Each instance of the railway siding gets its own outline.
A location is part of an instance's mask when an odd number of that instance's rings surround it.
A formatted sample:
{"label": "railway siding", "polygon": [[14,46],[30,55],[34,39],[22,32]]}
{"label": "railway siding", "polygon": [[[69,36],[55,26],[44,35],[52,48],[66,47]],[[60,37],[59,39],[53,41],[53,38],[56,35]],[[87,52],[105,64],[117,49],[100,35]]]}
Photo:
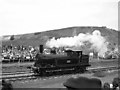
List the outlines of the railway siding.
{"label": "railway siding", "polygon": [[[29,73],[19,74],[14,74],[10,73],[9,75],[9,73],[5,75],[2,75],[0,78],[1,79],[15,80],[19,80],[17,79],[22,78],[20,79],[21,81],[23,77],[24,80],[25,78],[28,79],[36,78],[32,76],[34,76],[34,73],[32,72]],[[120,67],[112,66],[108,67],[101,67],[89,68],[88,67],[87,72],[84,73],[93,73],[101,70],[102,71],[106,71],[110,70],[108,71],[112,70],[116,70],[120,69]]]}

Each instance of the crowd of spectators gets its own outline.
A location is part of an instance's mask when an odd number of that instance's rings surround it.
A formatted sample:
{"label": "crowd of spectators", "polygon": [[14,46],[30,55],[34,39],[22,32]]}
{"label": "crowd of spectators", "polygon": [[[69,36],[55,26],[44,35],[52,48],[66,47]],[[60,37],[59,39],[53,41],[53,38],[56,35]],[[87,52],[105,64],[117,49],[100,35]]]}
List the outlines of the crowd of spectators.
{"label": "crowd of spectators", "polygon": [[[2,48],[2,62],[8,62],[6,63],[11,62],[21,62],[30,61],[34,61],[36,56],[36,54],[40,52],[39,49],[40,51],[40,47],[26,46],[20,45],[16,46],[10,45],[3,45]],[[66,54],[64,52],[64,48],[58,48],[60,49],[56,48],[44,48],[43,51],[44,54],[54,54],[52,53],[57,54],[63,54],[61,55]]]}
{"label": "crowd of spectators", "polygon": [[2,46],[2,62],[20,62],[18,61],[23,62],[28,60],[32,60],[30,61],[34,60],[35,56],[39,49],[38,47],[29,46],[25,46],[21,45],[20,47],[20,45],[16,46],[10,45],[6,45]]}
{"label": "crowd of spectators", "polygon": [[[3,45],[2,48],[2,60],[0,62],[21,62],[30,61],[34,61],[35,59],[36,54],[39,52],[39,47],[27,46],[20,45],[16,46],[10,45]],[[45,48],[43,53],[48,54],[52,53],[59,54],[66,54],[64,53],[65,49],[66,48],[61,47],[63,48],[53,48],[49,49],[51,48],[47,49],[46,50]],[[112,54],[113,57],[107,57],[108,59],[111,58],[119,58],[117,56],[119,55],[115,56],[117,55],[115,54],[116,55]],[[90,55],[92,54],[90,53],[89,53]],[[93,54],[92,55],[93,57]],[[95,54],[94,55],[95,57]]]}

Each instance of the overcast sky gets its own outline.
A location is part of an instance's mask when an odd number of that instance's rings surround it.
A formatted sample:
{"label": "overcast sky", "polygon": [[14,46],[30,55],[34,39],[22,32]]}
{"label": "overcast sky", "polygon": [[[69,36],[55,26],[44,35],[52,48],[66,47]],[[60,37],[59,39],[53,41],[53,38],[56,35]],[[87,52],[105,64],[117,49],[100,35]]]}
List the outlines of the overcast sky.
{"label": "overcast sky", "polygon": [[106,26],[109,28],[115,29],[118,30],[118,1],[120,0],[0,0],[0,36],[3,35],[12,35],[28,33],[37,32],[43,31],[56,29],[68,27],[77,26]]}

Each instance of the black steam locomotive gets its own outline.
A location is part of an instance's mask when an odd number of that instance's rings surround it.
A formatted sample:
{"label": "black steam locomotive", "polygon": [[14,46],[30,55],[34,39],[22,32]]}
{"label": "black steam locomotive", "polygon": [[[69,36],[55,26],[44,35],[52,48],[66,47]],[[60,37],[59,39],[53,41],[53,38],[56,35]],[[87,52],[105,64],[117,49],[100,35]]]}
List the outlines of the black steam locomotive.
{"label": "black steam locomotive", "polygon": [[89,55],[84,55],[83,56],[82,51],[76,51],[68,50],[64,51],[67,53],[64,55],[59,55],[54,53],[56,52],[52,51],[52,54],[43,54],[43,45],[40,45],[40,53],[36,55],[36,60],[34,64],[33,69],[34,73],[41,75],[47,75],[45,74],[49,75],[55,73],[71,72],[69,71],[74,72],[84,72],[86,69],[86,67],[90,66],[89,63]]}

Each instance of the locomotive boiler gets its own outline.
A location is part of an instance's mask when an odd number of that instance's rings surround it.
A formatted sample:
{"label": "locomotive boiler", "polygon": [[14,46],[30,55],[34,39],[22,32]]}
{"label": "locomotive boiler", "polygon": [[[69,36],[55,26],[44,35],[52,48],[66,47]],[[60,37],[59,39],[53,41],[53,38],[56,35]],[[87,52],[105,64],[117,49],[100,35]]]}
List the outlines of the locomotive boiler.
{"label": "locomotive boiler", "polygon": [[33,68],[34,73],[41,75],[47,75],[45,74],[49,75],[55,73],[59,73],[68,72],[66,71],[71,72],[69,71],[74,72],[84,72],[86,69],[86,67],[90,66],[89,61],[89,55],[85,55],[81,52],[83,51],[76,50],[78,51],[68,50],[66,50],[65,53],[67,53],[63,55],[55,54],[56,53],[53,51],[51,52],[54,52],[54,53],[48,54],[43,54],[43,45],[40,45],[40,53],[36,55],[36,58]]}

